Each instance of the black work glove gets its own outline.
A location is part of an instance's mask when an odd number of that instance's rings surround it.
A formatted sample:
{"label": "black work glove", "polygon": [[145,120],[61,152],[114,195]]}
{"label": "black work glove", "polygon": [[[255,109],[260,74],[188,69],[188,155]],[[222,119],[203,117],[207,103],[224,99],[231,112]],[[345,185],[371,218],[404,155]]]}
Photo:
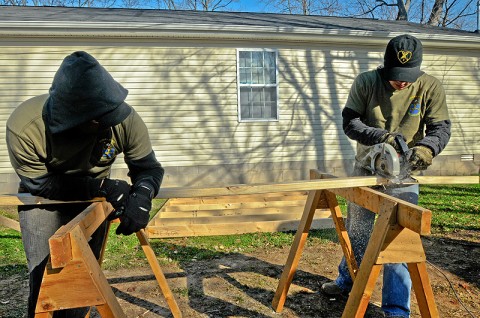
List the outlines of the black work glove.
{"label": "black work glove", "polygon": [[149,213],[151,209],[154,191],[152,186],[147,183],[141,183],[135,187],[127,199],[124,205],[121,209],[122,211],[120,217],[121,222],[116,231],[116,234],[130,235],[146,227],[149,220]]}
{"label": "black work glove", "polygon": [[383,142],[393,146],[397,153],[400,153],[402,150],[400,146],[396,140],[397,137],[399,137],[406,141],[405,137],[400,133],[388,133],[384,135],[384,137]]}
{"label": "black work glove", "polygon": [[412,153],[409,159],[409,163],[411,167],[412,171],[420,170],[424,170],[428,168],[432,163],[433,158],[433,154],[431,149],[427,147],[423,146],[414,146],[412,149]]}
{"label": "black work glove", "polygon": [[103,181],[96,195],[96,196],[101,197],[105,197],[106,201],[110,203],[113,207],[116,210],[120,209],[123,205],[125,200],[128,198],[130,191],[130,185],[126,181],[115,179],[111,179],[106,178]]}

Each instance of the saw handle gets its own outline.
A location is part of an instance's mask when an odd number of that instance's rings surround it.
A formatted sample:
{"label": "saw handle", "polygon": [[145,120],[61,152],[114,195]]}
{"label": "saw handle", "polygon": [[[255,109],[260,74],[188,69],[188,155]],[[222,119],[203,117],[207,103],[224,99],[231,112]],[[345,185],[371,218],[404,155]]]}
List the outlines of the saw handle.
{"label": "saw handle", "polygon": [[405,155],[404,156],[408,154],[409,150],[408,146],[406,142],[401,134],[399,134],[395,136],[395,140],[397,144],[399,147],[401,155]]}

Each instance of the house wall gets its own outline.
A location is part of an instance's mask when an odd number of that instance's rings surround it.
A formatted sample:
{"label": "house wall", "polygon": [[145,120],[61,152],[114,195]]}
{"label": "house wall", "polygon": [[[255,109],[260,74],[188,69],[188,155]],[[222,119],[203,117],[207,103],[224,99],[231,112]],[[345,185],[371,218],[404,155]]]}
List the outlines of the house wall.
{"label": "house wall", "polygon": [[[48,91],[53,77],[63,58],[75,50],[84,50],[96,57],[129,92],[127,100],[141,115],[148,126],[154,150],[158,159],[167,170],[163,186],[201,186],[282,181],[308,178],[308,169],[317,168],[339,176],[346,175],[352,167],[354,144],[346,138],[341,129],[341,111],[355,75],[381,65],[384,47],[371,46],[312,43],[306,45],[278,43],[169,41],[124,39],[99,40],[82,38],[65,40],[33,39],[0,39],[0,122],[3,128],[12,110],[24,100]],[[429,49],[425,42],[424,70],[442,80],[446,88],[453,125],[452,139],[443,153],[437,158],[428,173],[446,175],[466,175],[478,173],[480,150],[479,133],[479,51],[443,49],[437,47]],[[266,48],[278,50],[280,112],[279,122],[237,122],[236,48]],[[10,166],[7,150],[3,146],[0,153],[0,192],[16,191],[11,185],[18,180]],[[112,177],[126,178],[126,166],[120,157],[113,167]],[[460,161],[463,154],[475,154],[474,161]],[[0,136],[4,143],[6,131],[2,128]]]}

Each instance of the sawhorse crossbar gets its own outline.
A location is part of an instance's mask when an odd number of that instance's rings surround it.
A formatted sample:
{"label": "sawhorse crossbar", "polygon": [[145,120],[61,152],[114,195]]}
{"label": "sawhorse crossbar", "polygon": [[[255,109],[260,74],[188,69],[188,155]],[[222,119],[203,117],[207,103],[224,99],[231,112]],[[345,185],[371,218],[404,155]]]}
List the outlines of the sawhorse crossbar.
{"label": "sawhorse crossbar", "polygon": [[[364,316],[367,307],[382,266],[386,263],[407,263],[421,315],[426,318],[439,317],[428,276],[426,266],[426,258],[420,236],[430,234],[431,211],[373,190],[365,187],[356,187],[321,190],[313,190],[309,192],[304,211],[300,222],[273,300],[272,305],[276,312],[282,312],[284,304],[304,247],[315,211],[319,208],[329,208],[331,213],[347,264],[354,283],[346,304],[342,317],[347,318]],[[337,200],[336,195],[340,195],[349,201],[366,208],[378,214],[363,260],[359,269],[356,263],[351,245]],[[323,175],[316,170],[311,170],[311,178],[316,179],[329,176]]]}
{"label": "sawhorse crossbar", "polygon": [[[62,309],[95,306],[102,318],[126,318],[119,304],[100,267],[101,258],[97,260],[87,242],[94,232],[105,220],[112,209],[111,204],[104,202],[95,202],[66,225],[61,227],[49,240],[50,250],[50,260],[45,271],[37,303],[35,318],[53,317],[53,312]],[[182,317],[181,313],[144,231],[140,230],[136,234],[139,241],[170,309],[174,317]]]}

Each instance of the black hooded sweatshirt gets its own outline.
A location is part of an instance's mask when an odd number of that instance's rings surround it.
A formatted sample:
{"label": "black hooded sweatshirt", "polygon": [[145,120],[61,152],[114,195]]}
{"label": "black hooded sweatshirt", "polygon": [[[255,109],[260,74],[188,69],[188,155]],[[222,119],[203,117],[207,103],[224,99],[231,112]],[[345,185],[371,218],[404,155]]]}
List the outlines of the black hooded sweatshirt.
{"label": "black hooded sweatshirt", "polygon": [[20,192],[27,192],[50,199],[63,200],[86,200],[97,196],[102,179],[109,177],[111,167],[118,154],[122,153],[129,170],[129,175],[133,185],[143,182],[151,184],[157,194],[165,171],[156,159],[150,141],[147,128],[140,116],[124,100],[129,92],[119,84],[98,61],[86,52],[75,52],[65,58],[55,76],[48,94],[35,97],[19,105],[7,121],[7,134],[6,139],[11,163],[21,180]]}

